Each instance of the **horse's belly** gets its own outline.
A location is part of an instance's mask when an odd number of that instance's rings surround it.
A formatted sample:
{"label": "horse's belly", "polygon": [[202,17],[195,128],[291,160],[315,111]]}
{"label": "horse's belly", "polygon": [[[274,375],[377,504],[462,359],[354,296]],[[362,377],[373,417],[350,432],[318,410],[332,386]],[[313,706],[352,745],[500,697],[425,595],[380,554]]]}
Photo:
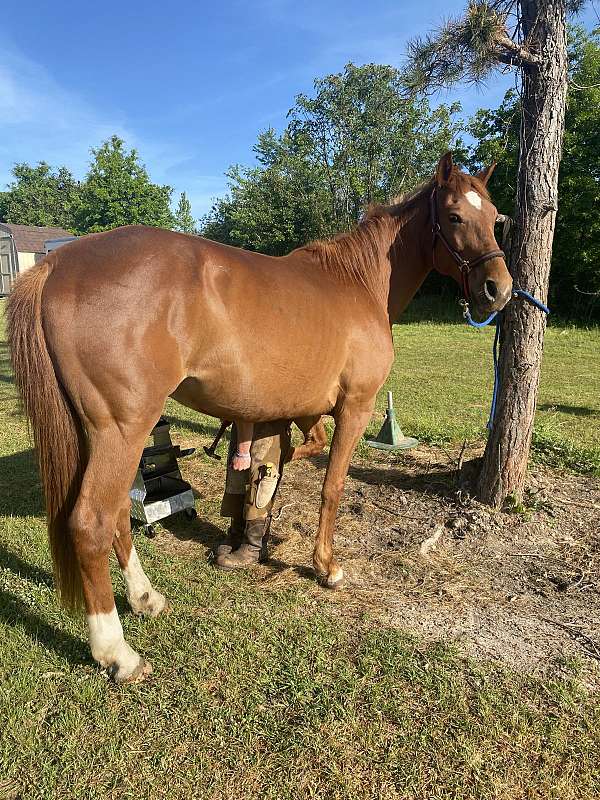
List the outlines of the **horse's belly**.
{"label": "horse's belly", "polygon": [[281,419],[291,419],[303,416],[311,416],[330,412],[337,401],[337,382],[331,383],[312,382],[308,385],[288,385],[275,374],[268,380],[252,384],[248,384],[248,377],[234,370],[228,377],[227,372],[220,374],[206,374],[201,378],[187,377],[170,396],[177,401],[200,412],[223,419],[246,419],[254,422]]}

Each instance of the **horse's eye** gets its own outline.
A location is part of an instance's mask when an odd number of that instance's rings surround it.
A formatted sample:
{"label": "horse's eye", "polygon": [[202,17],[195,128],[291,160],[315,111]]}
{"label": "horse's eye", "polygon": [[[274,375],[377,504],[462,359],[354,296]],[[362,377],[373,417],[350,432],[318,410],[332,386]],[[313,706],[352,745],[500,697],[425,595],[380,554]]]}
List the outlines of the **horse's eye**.
{"label": "horse's eye", "polygon": [[461,224],[463,221],[461,217],[457,214],[453,213],[449,213],[449,221],[453,224]]}

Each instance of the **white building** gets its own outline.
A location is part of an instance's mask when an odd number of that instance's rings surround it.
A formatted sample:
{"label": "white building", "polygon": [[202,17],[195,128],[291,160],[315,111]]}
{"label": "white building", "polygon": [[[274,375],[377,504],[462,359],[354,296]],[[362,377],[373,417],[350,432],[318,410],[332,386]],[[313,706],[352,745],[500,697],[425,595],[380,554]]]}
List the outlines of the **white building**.
{"label": "white building", "polygon": [[75,237],[64,229],[55,227],[43,227],[5,223],[0,223],[0,298],[8,294],[17,275],[32,266],[41,259],[51,250],[63,243],[71,240]]}

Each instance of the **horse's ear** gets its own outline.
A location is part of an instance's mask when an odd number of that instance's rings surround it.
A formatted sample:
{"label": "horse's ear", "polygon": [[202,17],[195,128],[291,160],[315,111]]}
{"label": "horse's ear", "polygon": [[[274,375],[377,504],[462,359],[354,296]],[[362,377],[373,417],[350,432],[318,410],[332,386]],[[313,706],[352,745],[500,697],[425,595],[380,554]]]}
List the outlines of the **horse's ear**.
{"label": "horse's ear", "polygon": [[476,177],[482,182],[484,186],[486,186],[496,166],[497,161],[494,161],[488,168],[484,169],[477,173]]}
{"label": "horse's ear", "polygon": [[436,181],[438,186],[443,186],[447,184],[452,173],[453,165],[452,153],[449,150],[439,161],[436,172]]}

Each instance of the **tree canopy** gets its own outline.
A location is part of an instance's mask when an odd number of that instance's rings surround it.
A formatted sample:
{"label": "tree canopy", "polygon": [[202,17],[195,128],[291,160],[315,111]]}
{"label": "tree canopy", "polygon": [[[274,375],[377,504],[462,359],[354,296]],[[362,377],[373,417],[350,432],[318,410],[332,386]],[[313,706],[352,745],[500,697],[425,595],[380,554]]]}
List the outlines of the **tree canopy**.
{"label": "tree canopy", "polygon": [[45,162],[41,161],[35,167],[24,163],[16,164],[12,170],[14,180],[0,199],[0,213],[5,221],[20,224],[43,226],[53,226],[74,229],[74,215],[80,203],[80,185],[74,178],[70,171],[64,166],[54,170]]}
{"label": "tree canopy", "polygon": [[175,213],[175,229],[183,233],[194,234],[197,232],[196,225],[196,221],[192,215],[191,204],[185,192],[182,192],[180,196],[177,209]]}
{"label": "tree canopy", "polygon": [[280,136],[272,128],[260,134],[254,149],[257,165],[252,167],[234,166],[227,172],[230,182],[230,195],[216,201],[203,223],[203,234],[221,241],[273,254],[282,254],[308,241],[350,228],[356,223],[369,203],[389,201],[393,196],[410,188],[431,174],[441,152],[453,145],[463,146],[456,140],[461,124],[457,121],[458,105],[431,108],[426,98],[406,98],[400,72],[393,67],[371,64],[360,66],[348,64],[343,72],[315,80],[313,96],[299,95],[288,115],[289,122]]}
{"label": "tree canopy", "polygon": [[170,187],[153,184],[150,180],[146,169],[140,162],[136,149],[127,151],[123,140],[115,135],[91,152],[94,157],[81,191],[81,201],[75,216],[76,230],[83,232],[96,232],[124,225],[137,223],[159,227],[174,228],[175,221],[169,205],[172,191]]}
{"label": "tree canopy", "polygon": [[[569,47],[569,84],[562,158],[559,176],[558,207],[554,241],[550,289],[550,303],[554,310],[567,314],[592,319],[600,319],[600,303],[596,295],[600,288],[600,218],[596,210],[600,207],[600,55],[600,31],[587,33],[583,28],[570,28]],[[499,210],[512,215],[516,190],[515,181],[519,150],[520,99],[515,91],[508,91],[499,108],[492,110],[480,110],[471,121],[469,131],[475,142],[470,151],[468,163],[473,171],[496,159],[498,165],[488,187]]]}
{"label": "tree canopy", "polygon": [[43,226],[59,226],[78,234],[101,231],[121,225],[138,223],[168,228],[175,227],[176,219],[170,209],[171,188],[152,183],[135,150],[128,151],[122,139],[113,136],[91,152],[93,157],[87,174],[83,181],[77,181],[66,166],[53,169],[43,160],[34,166],[24,163],[16,164],[12,170],[13,179],[6,192],[0,193],[0,219],[12,223]]}

